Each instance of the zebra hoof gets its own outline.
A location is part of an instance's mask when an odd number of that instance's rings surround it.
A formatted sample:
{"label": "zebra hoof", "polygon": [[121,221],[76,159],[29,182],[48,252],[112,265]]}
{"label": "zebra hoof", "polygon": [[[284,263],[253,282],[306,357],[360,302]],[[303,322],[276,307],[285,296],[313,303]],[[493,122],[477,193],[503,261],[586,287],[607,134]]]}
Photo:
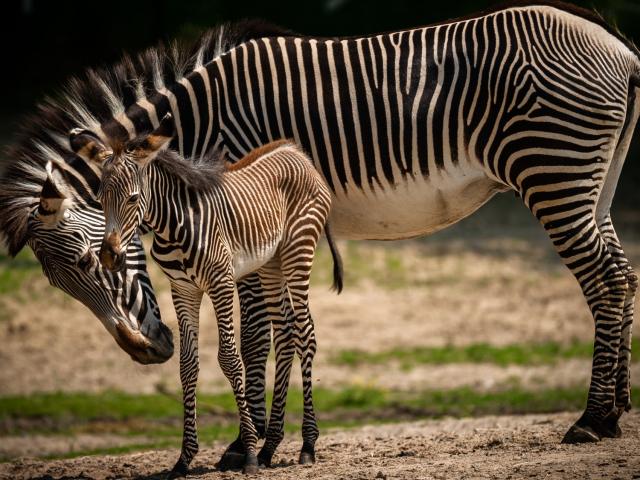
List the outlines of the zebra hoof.
{"label": "zebra hoof", "polygon": [[245,465],[245,459],[246,455],[243,453],[226,451],[223,455],[219,462],[215,465],[220,471],[237,470],[242,469]]}
{"label": "zebra hoof", "polygon": [[184,463],[182,459],[179,459],[173,468],[168,474],[166,478],[168,480],[178,479],[182,478],[186,478],[188,471],[188,466]]}
{"label": "zebra hoof", "polygon": [[561,443],[566,444],[591,443],[600,441],[601,437],[597,432],[588,425],[580,426],[576,423],[568,430],[563,439]]}
{"label": "zebra hoof", "polygon": [[598,433],[603,437],[610,438],[620,438],[622,435],[622,431],[619,426],[618,421],[622,413],[622,409],[620,409],[620,413],[616,412],[612,412],[601,422],[598,429]]}
{"label": "zebra hoof", "polygon": [[259,470],[258,459],[255,454],[247,454],[246,457],[243,469],[243,474],[256,474]]}
{"label": "zebra hoof", "polygon": [[315,454],[311,452],[302,451],[300,454],[299,459],[299,464],[304,465],[310,465],[315,463]]}
{"label": "zebra hoof", "polygon": [[269,468],[271,467],[273,453],[266,452],[264,449],[259,452],[258,457],[258,461],[259,465]]}

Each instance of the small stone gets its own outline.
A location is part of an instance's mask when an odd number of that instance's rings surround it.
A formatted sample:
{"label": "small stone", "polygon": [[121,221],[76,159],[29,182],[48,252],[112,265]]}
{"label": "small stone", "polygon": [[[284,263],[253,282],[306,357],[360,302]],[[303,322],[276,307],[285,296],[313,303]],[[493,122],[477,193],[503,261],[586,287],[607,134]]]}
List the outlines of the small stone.
{"label": "small stone", "polygon": [[378,479],[386,480],[387,476],[382,473],[382,471],[379,471],[376,476],[375,478]]}
{"label": "small stone", "polygon": [[415,456],[416,454],[415,452],[407,450],[401,450],[399,454],[397,454],[397,457],[404,457]]}

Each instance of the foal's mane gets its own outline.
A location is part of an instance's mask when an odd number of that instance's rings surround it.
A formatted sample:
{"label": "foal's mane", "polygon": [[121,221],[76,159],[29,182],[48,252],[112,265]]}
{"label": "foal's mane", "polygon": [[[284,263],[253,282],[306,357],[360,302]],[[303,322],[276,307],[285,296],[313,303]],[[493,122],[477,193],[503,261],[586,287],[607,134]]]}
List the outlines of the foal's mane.
{"label": "foal's mane", "polygon": [[6,149],[0,157],[0,235],[7,245],[10,255],[16,255],[28,239],[27,223],[29,213],[38,201],[46,175],[47,162],[56,163],[77,201],[99,209],[95,196],[99,185],[98,173],[70,151],[68,140],[69,131],[76,128],[98,131],[100,125],[119,115],[149,92],[171,88],[189,72],[213,60],[234,47],[252,39],[291,34],[286,30],[259,20],[246,20],[241,22],[222,24],[207,31],[195,42],[182,42],[162,43],[135,56],[125,54],[119,62],[109,67],[88,69],[82,75],[69,79],[58,96],[45,98],[36,108],[35,113],[22,119],[13,144]]}
{"label": "foal's mane", "polygon": [[199,159],[186,159],[174,150],[168,149],[158,154],[155,161],[162,169],[170,175],[177,177],[187,185],[197,191],[206,191],[219,186],[223,183],[225,172],[239,171],[255,162],[259,158],[285,145],[294,145],[293,140],[283,139],[271,142],[255,149],[235,163],[229,163],[221,150],[212,150]]}
{"label": "foal's mane", "polygon": [[186,159],[174,150],[169,149],[159,153],[154,161],[168,174],[178,178],[189,187],[196,191],[207,191],[214,189],[222,184],[224,177],[224,173],[227,169],[223,154],[218,149],[207,153],[202,158],[192,159]]}

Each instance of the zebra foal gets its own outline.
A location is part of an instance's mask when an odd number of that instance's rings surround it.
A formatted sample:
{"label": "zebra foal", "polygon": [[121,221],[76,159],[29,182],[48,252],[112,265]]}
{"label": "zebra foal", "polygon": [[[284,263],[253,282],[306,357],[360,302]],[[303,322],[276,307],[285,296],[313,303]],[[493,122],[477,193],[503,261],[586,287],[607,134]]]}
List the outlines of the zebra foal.
{"label": "zebra foal", "polygon": [[[181,341],[181,373],[185,412],[183,446],[180,458],[172,473],[183,476],[198,448],[195,420],[195,389],[199,367],[197,354],[198,312],[203,292],[207,293],[213,302],[218,323],[220,364],[233,389],[241,419],[241,437],[246,450],[244,472],[255,472],[259,462],[268,465],[283,436],[284,408],[293,355],[297,352],[301,362],[304,400],[303,439],[300,462],[309,463],[315,460],[314,446],[318,433],[312,399],[312,362],[317,347],[308,303],[309,278],[317,242],[324,227],[334,260],[334,286],[339,292],[342,286],[341,260],[327,228],[331,199],[329,190],[307,156],[288,141],[274,142],[252,152],[237,163],[226,168],[221,161],[187,162],[172,150],[165,150],[175,131],[173,118],[168,114],[153,133],[110,149],[89,131],[72,131],[69,144],[77,154],[102,166],[102,181],[99,195],[105,214],[105,236],[99,256],[102,265],[117,271],[128,243],[142,223],[155,233],[151,254],[170,279],[174,303],[179,321]],[[265,445],[256,457],[257,431],[250,416],[242,380],[242,363],[235,344],[232,314],[235,282],[257,270],[264,293],[280,301],[269,306],[269,316],[273,324],[277,363],[274,399]],[[289,315],[282,311],[289,295],[293,312]]]}

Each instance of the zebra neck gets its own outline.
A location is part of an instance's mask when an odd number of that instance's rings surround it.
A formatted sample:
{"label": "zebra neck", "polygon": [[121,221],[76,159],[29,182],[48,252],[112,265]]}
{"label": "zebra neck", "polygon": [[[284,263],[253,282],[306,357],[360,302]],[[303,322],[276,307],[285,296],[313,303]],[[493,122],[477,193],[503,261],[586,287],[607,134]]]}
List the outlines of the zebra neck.
{"label": "zebra neck", "polygon": [[181,236],[181,231],[184,224],[188,223],[189,209],[189,191],[179,178],[169,174],[156,164],[152,162],[147,168],[147,174],[143,181],[145,182],[144,195],[147,200],[146,209],[143,216],[143,225],[151,229],[156,237],[166,243],[176,244]]}

